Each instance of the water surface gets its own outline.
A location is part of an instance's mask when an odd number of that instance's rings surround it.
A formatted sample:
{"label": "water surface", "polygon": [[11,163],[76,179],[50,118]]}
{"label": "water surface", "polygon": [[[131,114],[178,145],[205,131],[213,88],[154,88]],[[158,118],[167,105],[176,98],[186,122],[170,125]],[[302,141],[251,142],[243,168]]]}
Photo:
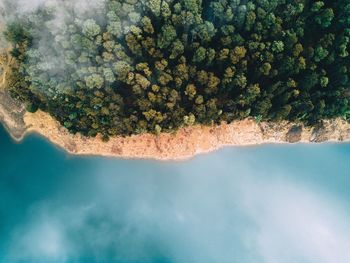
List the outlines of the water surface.
{"label": "water surface", "polygon": [[0,262],[100,262],[213,263],[276,262],[293,263],[350,262],[350,144],[295,145],[274,145],[228,148],[184,162],[163,162],[139,160],[124,160],[90,157],[80,157],[68,155],[39,136],[31,135],[21,144],[14,143],[0,127]]}

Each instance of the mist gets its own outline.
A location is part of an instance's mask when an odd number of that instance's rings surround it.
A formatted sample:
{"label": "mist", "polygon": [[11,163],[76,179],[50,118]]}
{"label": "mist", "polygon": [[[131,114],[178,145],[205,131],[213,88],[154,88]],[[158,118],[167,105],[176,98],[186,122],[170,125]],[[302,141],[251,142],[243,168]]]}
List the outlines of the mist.
{"label": "mist", "polygon": [[[0,0],[0,10],[2,11],[0,17],[0,23],[4,25],[21,22],[23,25],[27,25],[27,29],[33,39],[30,47],[27,51],[27,57],[26,62],[28,66],[30,74],[30,79],[35,82],[35,78],[41,78],[32,70],[34,64],[38,69],[43,71],[46,75],[44,83],[34,88],[33,92],[53,98],[59,93],[66,91],[64,87],[60,87],[58,83],[64,79],[71,77],[70,69],[66,63],[69,58],[69,52],[63,48],[64,42],[68,40],[67,28],[73,22],[78,25],[82,25],[86,19],[93,18],[100,21],[104,21],[106,15],[105,8],[106,0],[74,0],[76,1],[66,0]],[[47,84],[54,78],[60,79],[54,88],[50,88]],[[10,46],[3,34],[1,34],[1,38],[2,46]],[[37,14],[41,12],[46,12],[46,19],[45,21]]]}
{"label": "mist", "polygon": [[[349,184],[348,170],[349,146],[324,145],[320,146],[271,146],[227,149],[184,162],[161,162],[78,157],[67,156],[42,140],[34,137],[22,145],[1,144],[7,149],[7,154],[1,156],[0,189],[2,194],[0,212],[2,221],[0,247],[0,262],[175,262],[181,263],[214,262],[305,262],[316,263],[346,262],[350,261]],[[38,153],[35,157],[23,158],[34,146]],[[20,161],[17,165],[9,160],[15,156]],[[25,166],[22,176],[17,171]]]}

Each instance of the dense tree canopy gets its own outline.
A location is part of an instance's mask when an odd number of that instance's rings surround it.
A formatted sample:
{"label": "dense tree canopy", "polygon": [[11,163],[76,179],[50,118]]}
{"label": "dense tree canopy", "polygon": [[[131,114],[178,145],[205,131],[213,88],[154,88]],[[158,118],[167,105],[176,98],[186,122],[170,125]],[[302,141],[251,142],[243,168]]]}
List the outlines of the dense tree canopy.
{"label": "dense tree canopy", "polygon": [[327,118],[341,117],[348,118],[350,111],[349,103],[350,87],[349,75],[350,65],[349,53],[350,37],[350,0],[262,0],[256,1],[250,0],[107,0],[104,8],[99,11],[78,15],[66,8],[66,16],[59,18],[57,12],[49,8],[41,8],[30,16],[8,24],[6,36],[13,44],[12,54],[18,61],[18,66],[14,67],[10,89],[13,95],[27,104],[30,112],[39,108],[50,113],[72,132],[79,132],[93,137],[98,133],[108,136],[155,132],[170,131],[186,125],[227,122],[252,116],[259,120],[296,120],[311,123]]}

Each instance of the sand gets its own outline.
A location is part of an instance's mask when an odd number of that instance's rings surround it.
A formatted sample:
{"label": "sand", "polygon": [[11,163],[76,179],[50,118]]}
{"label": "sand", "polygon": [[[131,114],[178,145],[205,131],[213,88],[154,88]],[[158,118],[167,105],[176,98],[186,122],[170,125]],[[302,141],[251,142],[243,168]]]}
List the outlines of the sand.
{"label": "sand", "polygon": [[[79,134],[74,135],[70,133],[48,114],[41,111],[34,113],[24,113],[23,118],[25,125],[24,131],[19,137],[13,136],[17,141],[21,141],[28,133],[38,133],[65,150],[70,154],[85,155],[91,155],[124,158],[137,158],[163,160],[182,160],[190,158],[196,155],[210,152],[226,146],[244,146],[271,143],[297,143],[324,142],[328,141],[337,142],[350,140],[350,124],[341,119],[329,120],[324,121],[323,125],[316,127],[305,127],[301,124],[285,122],[271,123],[267,122],[257,123],[254,120],[248,119],[241,121],[236,121],[230,124],[224,124],[213,126],[196,126],[183,128],[175,133],[163,133],[157,136],[152,134],[147,134],[124,137],[113,137],[107,142],[103,142],[100,135],[94,138],[85,137]],[[12,132],[17,129],[13,127],[8,131]],[[6,127],[12,125],[11,123],[6,123]],[[2,119],[3,123],[8,120]]]}

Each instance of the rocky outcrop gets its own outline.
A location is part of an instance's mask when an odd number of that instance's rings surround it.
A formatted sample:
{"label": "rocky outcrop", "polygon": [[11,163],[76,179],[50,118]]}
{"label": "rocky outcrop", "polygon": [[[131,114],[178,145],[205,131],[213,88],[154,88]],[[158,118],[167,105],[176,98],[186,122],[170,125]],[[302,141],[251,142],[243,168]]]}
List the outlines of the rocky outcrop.
{"label": "rocky outcrop", "polygon": [[20,140],[25,133],[27,129],[26,125],[24,121],[25,109],[21,104],[12,99],[9,93],[2,89],[0,89],[0,119],[4,126],[6,130],[8,130],[12,137],[17,140]]}
{"label": "rocky outcrop", "polygon": [[302,138],[302,133],[303,129],[301,125],[293,125],[288,131],[286,135],[286,141],[290,143],[294,143],[299,142]]}

